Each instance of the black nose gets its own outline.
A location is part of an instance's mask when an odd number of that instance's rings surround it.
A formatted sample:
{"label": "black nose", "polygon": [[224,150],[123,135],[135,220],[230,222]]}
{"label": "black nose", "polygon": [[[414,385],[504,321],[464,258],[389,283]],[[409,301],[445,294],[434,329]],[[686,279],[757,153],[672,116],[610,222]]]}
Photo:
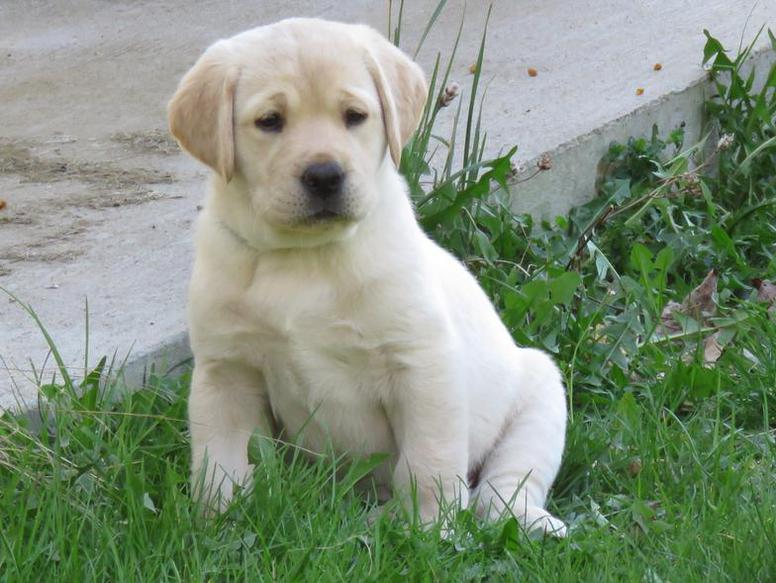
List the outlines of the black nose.
{"label": "black nose", "polygon": [[323,198],[327,198],[339,194],[342,188],[345,176],[343,169],[337,162],[324,162],[322,163],[314,163],[307,167],[301,176],[301,180],[308,193],[312,196]]}

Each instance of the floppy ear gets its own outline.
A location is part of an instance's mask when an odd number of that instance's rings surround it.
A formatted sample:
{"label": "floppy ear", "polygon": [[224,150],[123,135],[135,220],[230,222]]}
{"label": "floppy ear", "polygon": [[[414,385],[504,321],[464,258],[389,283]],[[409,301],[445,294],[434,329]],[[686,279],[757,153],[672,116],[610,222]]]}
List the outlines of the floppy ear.
{"label": "floppy ear", "polygon": [[416,130],[425,106],[428,90],[423,72],[419,66],[400,50],[375,31],[368,28],[367,65],[376,87],[381,104],[386,137],[391,157],[397,169],[400,161],[402,149]]}
{"label": "floppy ear", "polygon": [[183,149],[221,175],[228,183],[231,179],[234,171],[234,123],[233,116],[234,98],[239,70],[229,63],[229,56],[223,40],[209,48],[183,77],[176,92],[168,105],[169,129]]}

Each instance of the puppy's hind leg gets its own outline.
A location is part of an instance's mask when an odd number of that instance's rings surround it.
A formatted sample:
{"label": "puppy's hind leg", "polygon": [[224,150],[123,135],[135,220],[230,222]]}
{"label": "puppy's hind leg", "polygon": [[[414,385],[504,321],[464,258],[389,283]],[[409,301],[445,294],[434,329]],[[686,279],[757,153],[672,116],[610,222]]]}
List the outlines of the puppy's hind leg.
{"label": "puppy's hind leg", "polygon": [[559,537],[565,536],[565,524],[547,512],[544,506],[549,489],[559,469],[565,441],[566,415],[565,395],[559,372],[551,358],[542,352],[534,349],[518,349],[520,362],[519,395],[518,406],[499,440],[486,458],[480,471],[478,484],[472,495],[476,501],[478,514],[488,519],[496,519],[511,512],[526,530],[540,530]]}

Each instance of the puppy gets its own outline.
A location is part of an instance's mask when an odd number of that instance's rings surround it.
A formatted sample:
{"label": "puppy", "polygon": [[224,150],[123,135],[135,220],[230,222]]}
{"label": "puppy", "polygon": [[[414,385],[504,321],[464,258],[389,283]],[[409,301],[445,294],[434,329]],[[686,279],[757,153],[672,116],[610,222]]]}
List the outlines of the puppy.
{"label": "puppy", "polygon": [[293,19],[253,29],[211,46],[183,78],[169,105],[170,130],[184,149],[213,170],[209,194],[196,228],[196,258],[189,291],[188,318],[195,363],[189,405],[195,490],[211,506],[221,510],[233,495],[233,486],[251,478],[246,448],[252,432],[293,437],[305,448],[320,452],[330,443],[336,451],[354,455],[387,452],[391,461],[375,471],[374,480],[407,504],[413,494],[423,521],[437,519],[442,501],[474,506],[487,519],[511,512],[525,526],[563,536],[565,525],[542,508],[559,467],[564,445],[566,403],[559,371],[546,353],[517,347],[478,283],[457,260],[430,240],[417,224],[405,183],[397,171],[402,149],[415,130],[427,99],[427,88],[421,68],[371,28],[312,19]]}

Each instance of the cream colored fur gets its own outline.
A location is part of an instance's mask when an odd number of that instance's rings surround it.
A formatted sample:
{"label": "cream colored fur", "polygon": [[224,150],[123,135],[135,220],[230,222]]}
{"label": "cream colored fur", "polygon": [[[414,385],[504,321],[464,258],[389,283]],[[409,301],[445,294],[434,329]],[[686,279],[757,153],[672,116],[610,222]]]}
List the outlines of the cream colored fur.
{"label": "cream colored fur", "polygon": [[[459,261],[428,239],[416,222],[405,184],[396,169],[402,148],[416,128],[427,95],[422,70],[371,28],[309,19],[294,19],[251,30],[211,46],[183,79],[169,106],[171,131],[186,150],[214,170],[207,201],[197,223],[195,263],[189,293],[188,314],[195,365],[189,407],[195,486],[209,504],[221,509],[232,496],[234,483],[245,483],[253,473],[247,457],[248,439],[255,430],[296,442],[312,451],[323,451],[328,443],[349,455],[389,452],[391,462],[374,472],[377,483],[405,500],[415,483],[421,518],[436,519],[441,499],[475,507],[489,519],[511,511],[525,526],[563,535],[564,524],[544,510],[545,499],[558,470],[564,445],[566,406],[560,374],[550,358],[539,350],[518,348],[480,287]],[[312,217],[310,198],[299,179],[308,164],[328,161],[338,162],[346,173],[342,214],[322,221]],[[282,131],[272,132],[256,128],[255,121],[276,114],[284,119]],[[343,119],[349,109],[368,115],[362,123],[349,127]]]}

